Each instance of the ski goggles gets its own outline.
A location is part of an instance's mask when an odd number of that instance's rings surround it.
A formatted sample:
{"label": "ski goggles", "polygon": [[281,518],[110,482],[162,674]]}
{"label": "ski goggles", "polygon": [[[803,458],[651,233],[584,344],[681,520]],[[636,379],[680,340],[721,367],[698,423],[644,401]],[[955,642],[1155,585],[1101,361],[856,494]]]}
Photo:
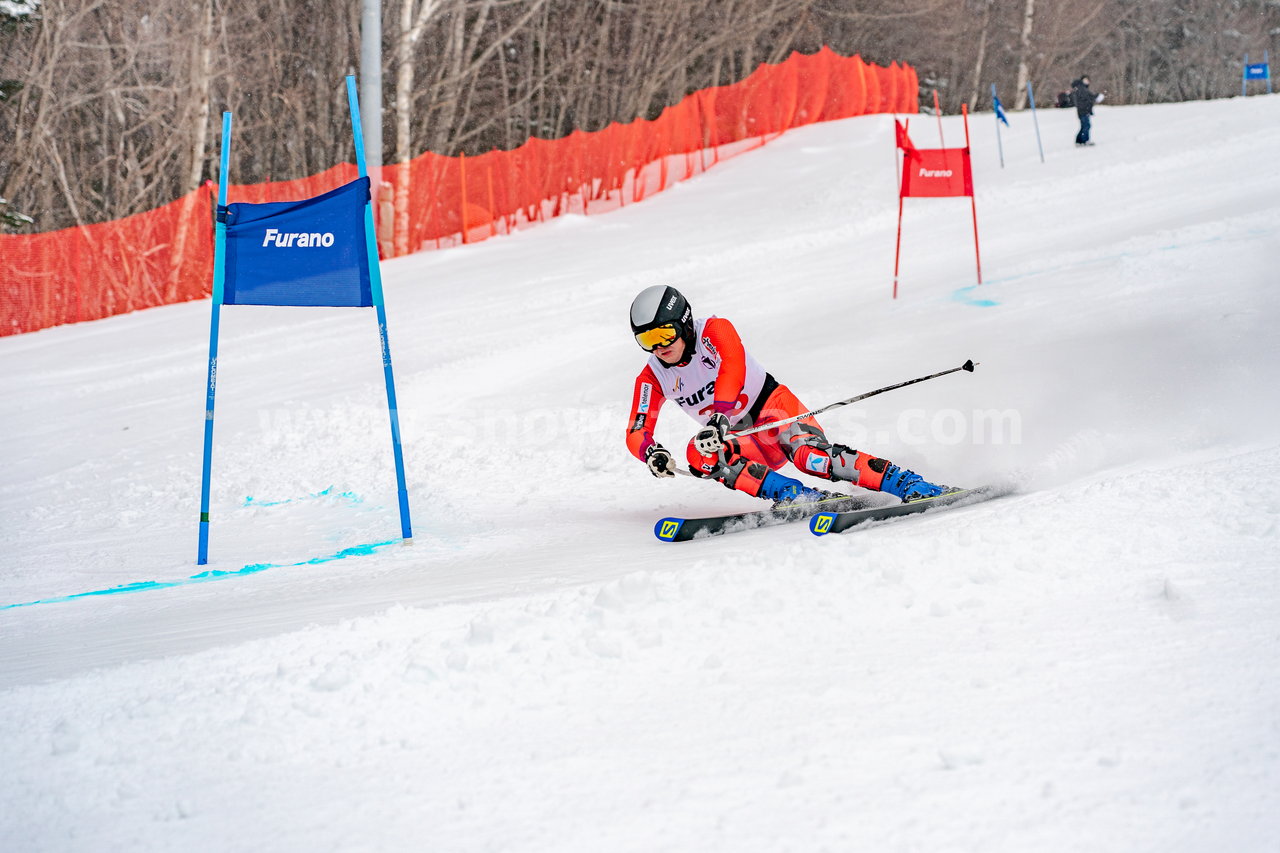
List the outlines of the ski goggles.
{"label": "ski goggles", "polygon": [[674,343],[680,336],[675,324],[669,323],[636,334],[635,337],[640,347],[645,350],[651,352],[655,349],[668,346]]}

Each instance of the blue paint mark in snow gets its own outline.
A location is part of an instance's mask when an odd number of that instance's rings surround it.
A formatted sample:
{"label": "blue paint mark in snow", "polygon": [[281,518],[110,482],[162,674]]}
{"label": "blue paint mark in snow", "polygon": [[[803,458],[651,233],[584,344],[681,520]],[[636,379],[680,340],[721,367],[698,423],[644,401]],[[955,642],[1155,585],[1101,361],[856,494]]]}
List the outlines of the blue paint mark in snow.
{"label": "blue paint mark in snow", "polygon": [[0,606],[0,611],[43,604],[61,603],[91,597],[131,593],[189,585],[232,577],[255,574],[273,568],[315,565],[357,556],[367,556],[382,548],[403,541],[395,539],[383,542],[359,545],[343,549],[334,554],[312,558],[300,562],[276,564],[270,563],[251,564],[235,570],[208,570],[183,579],[168,581],[144,581],[125,584],[110,588]]}
{"label": "blue paint mark in snow", "polygon": [[980,285],[971,285],[973,286],[964,287],[957,289],[952,295],[952,299],[963,304],[979,307],[992,307],[997,306],[1001,303],[995,300],[983,298],[976,298],[970,294],[977,289]]}
{"label": "blue paint mark in snow", "polygon": [[289,504],[304,500],[310,500],[333,496],[354,504],[363,503],[363,498],[355,492],[349,491],[334,494],[332,485],[319,492],[311,494],[301,498],[289,498],[281,500],[267,501],[260,501],[251,496],[245,496],[243,507],[271,507]]}

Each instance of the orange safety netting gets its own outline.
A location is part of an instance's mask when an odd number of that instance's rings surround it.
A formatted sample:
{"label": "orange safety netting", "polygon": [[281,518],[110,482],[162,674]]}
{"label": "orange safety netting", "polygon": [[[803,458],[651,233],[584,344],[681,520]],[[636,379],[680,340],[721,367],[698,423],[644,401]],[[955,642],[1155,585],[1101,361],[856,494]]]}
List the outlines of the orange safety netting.
{"label": "orange safety netting", "polygon": [[[697,91],[654,119],[613,125],[596,132],[576,131],[556,141],[532,138],[517,149],[451,158],[427,152],[409,162],[407,183],[400,164],[384,165],[375,213],[383,258],[485,238],[566,213],[595,214],[637,201],[702,172],[726,157],[759,146],[791,127],[873,113],[917,113],[918,83],[915,71],[907,65],[874,66],[824,48],[813,55],[795,54],[779,65],[763,65],[739,83]],[[211,182],[165,207],[115,221],[34,235],[0,235],[0,336],[209,296],[213,257],[212,212],[215,188]],[[312,197],[356,178],[356,166],[344,163],[302,180],[228,186],[228,200],[236,202],[282,201]]]}

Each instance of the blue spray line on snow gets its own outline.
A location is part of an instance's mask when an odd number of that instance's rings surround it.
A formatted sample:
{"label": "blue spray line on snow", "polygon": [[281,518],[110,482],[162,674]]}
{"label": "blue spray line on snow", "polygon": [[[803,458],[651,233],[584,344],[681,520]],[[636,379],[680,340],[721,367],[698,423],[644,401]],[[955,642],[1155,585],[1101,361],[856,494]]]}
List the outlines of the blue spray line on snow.
{"label": "blue spray line on snow", "polygon": [[331,555],[290,563],[275,564],[271,563],[251,564],[236,570],[208,570],[183,579],[168,581],[146,581],[130,583],[110,588],[0,606],[0,611],[43,604],[61,603],[84,598],[131,593],[196,584],[232,577],[249,575],[275,568],[322,564],[355,556],[367,556],[382,548],[403,541],[396,539],[383,542],[353,546]]}
{"label": "blue spray line on snow", "polygon": [[952,299],[963,304],[979,307],[992,307],[997,306],[1001,303],[995,300],[984,298],[977,298],[973,295],[975,291],[979,291],[980,285],[972,285],[960,288],[953,292]]}
{"label": "blue spray line on snow", "polygon": [[304,500],[309,500],[332,496],[343,499],[352,504],[358,504],[363,502],[363,498],[355,492],[349,491],[333,494],[333,485],[319,492],[308,495],[301,498],[290,498],[272,501],[260,501],[250,496],[245,496],[243,507],[271,507],[289,504]]}

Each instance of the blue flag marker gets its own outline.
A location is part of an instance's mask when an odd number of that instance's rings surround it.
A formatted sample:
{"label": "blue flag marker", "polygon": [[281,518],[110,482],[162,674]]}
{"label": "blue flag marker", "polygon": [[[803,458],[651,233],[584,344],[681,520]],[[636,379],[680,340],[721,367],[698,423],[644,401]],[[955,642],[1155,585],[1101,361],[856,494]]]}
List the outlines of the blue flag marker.
{"label": "blue flag marker", "polygon": [[231,204],[219,212],[226,224],[225,274],[223,304],[239,305],[367,307],[372,305],[369,262],[364,232],[364,209],[370,198],[369,179],[364,177],[314,198],[291,202]]}
{"label": "blue flag marker", "polygon": [[996,117],[996,118],[1006,126],[1009,126],[1009,122],[998,97],[994,93],[994,83],[993,85],[993,105]]}
{"label": "blue flag marker", "polygon": [[1272,93],[1272,88],[1268,52],[1264,51],[1263,63],[1250,63],[1248,54],[1245,54],[1242,75],[1242,96],[1247,95],[1248,81],[1253,80],[1262,80],[1266,82],[1268,95]]}
{"label": "blue flag marker", "polygon": [[1000,123],[1002,122],[1007,126],[1009,124],[996,93],[996,87],[994,83],[991,86],[991,93],[996,121],[996,127],[998,148],[1001,168],[1004,168],[1003,150],[1000,129]]}
{"label": "blue flag marker", "polygon": [[319,196],[290,202],[227,204],[231,113],[224,112],[215,244],[197,564],[207,565],[210,518],[210,490],[220,310],[223,305],[373,307],[376,313],[389,412],[402,541],[409,545],[412,537],[397,404],[371,202],[371,183],[367,173],[354,76],[346,79],[359,178]]}

